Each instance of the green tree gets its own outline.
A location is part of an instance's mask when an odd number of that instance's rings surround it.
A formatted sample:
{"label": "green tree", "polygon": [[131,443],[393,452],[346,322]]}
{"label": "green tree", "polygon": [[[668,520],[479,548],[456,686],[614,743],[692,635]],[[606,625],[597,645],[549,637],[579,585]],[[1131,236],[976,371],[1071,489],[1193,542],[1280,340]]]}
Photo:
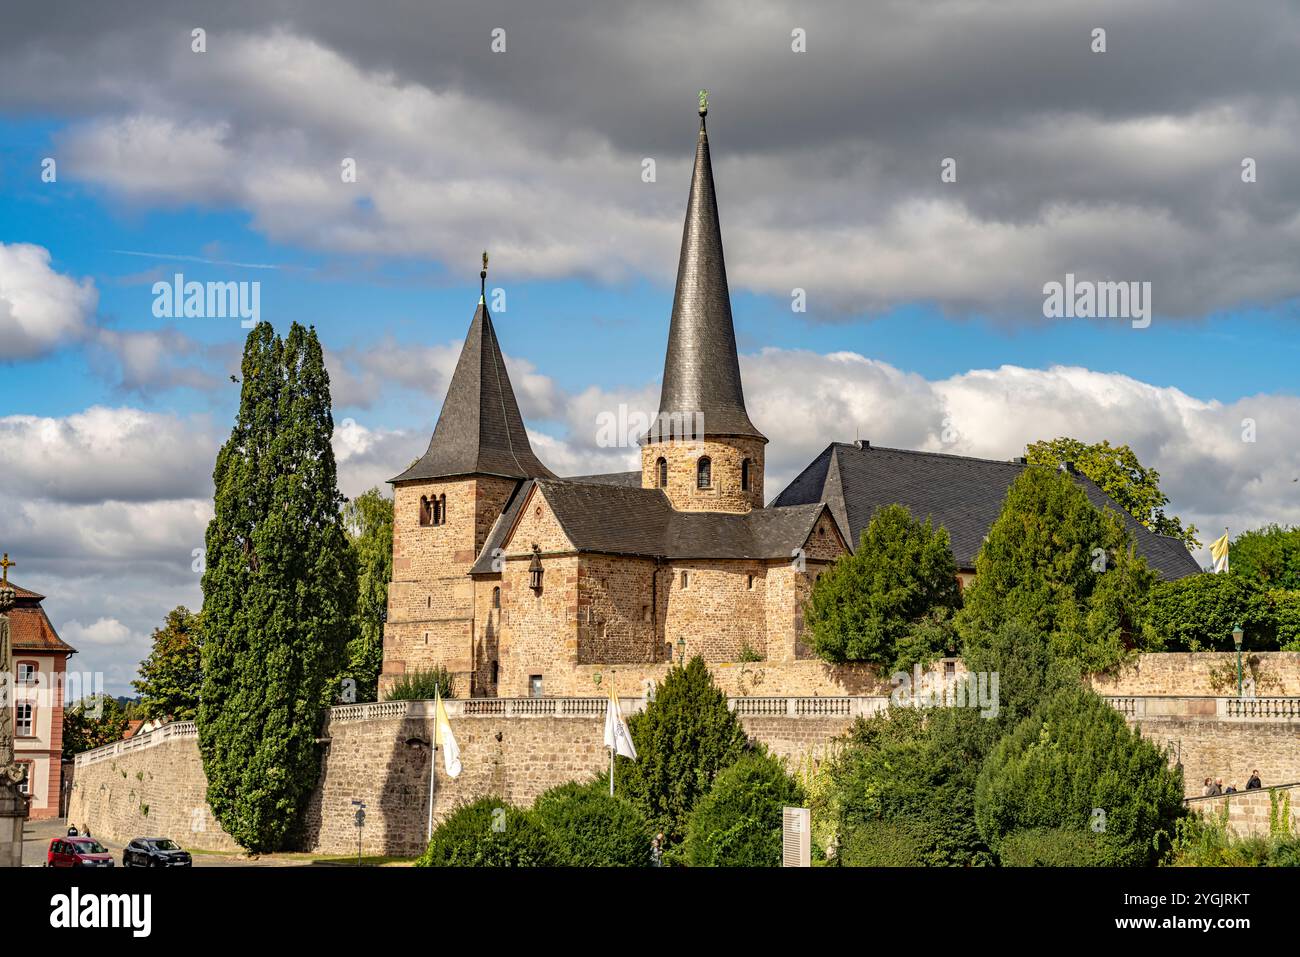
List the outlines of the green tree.
{"label": "green tree", "polygon": [[1062,688],[997,744],[982,767],[977,783],[975,817],[981,835],[995,851],[1002,852],[1004,841],[1013,833],[1030,830],[1100,831],[1108,866],[1141,866],[1156,863],[1158,837],[1172,837],[1175,822],[1182,814],[1183,782],[1181,769],[1170,769],[1165,753],[1127,726],[1123,718],[1100,697],[1080,684]]}
{"label": "green tree", "polygon": [[547,834],[557,863],[564,866],[585,867],[644,867],[649,865],[651,834],[649,825],[638,807],[625,799],[607,794],[605,779],[601,778],[587,783],[572,782],[552,788],[538,798],[532,810],[533,818]]}
{"label": "green tree", "polygon": [[219,452],[214,472],[215,514],[206,533],[207,565],[203,580],[203,680],[198,718],[200,748],[208,784],[208,803],[223,829],[251,852],[282,849],[317,779],[322,711],[336,699],[333,678],[342,671],[356,607],[355,559],[343,529],[334,457],[328,379],[317,334],[295,323],[283,341],[267,323],[259,323],[247,339],[243,359],[240,407],[231,436]]}
{"label": "green tree", "polygon": [[383,656],[383,622],[386,615],[388,584],[392,577],[393,517],[393,500],[383,495],[378,488],[371,488],[346,504],[344,508],[344,525],[355,556],[357,571],[357,604],[353,638],[348,645],[348,663],[342,678],[354,681],[357,702],[378,700],[378,682]]}
{"label": "green tree", "polygon": [[980,866],[992,861],[974,821],[974,788],[980,764],[997,739],[999,725],[970,708],[894,708],[854,722],[842,748],[832,763],[831,774],[840,816],[838,831],[843,853],[838,862],[846,866],[920,863],[929,866]]}
{"label": "green tree", "polygon": [[1048,636],[1052,657],[1072,659],[1091,672],[1117,664],[1129,647],[1144,647],[1150,636],[1144,627],[1146,595],[1156,580],[1116,513],[1096,510],[1081,487],[1066,474],[1039,466],[1025,469],[1010,486],[1001,513],[992,526],[976,560],[976,578],[966,589],[956,623],[966,654],[974,653],[1007,623],[1015,620],[1031,631]]}
{"label": "green tree", "polygon": [[1262,528],[1244,532],[1230,543],[1230,565],[1232,574],[1251,580],[1269,589],[1300,590],[1300,526],[1288,527],[1272,524]]}
{"label": "green tree", "polygon": [[132,682],[132,686],[141,695],[140,710],[145,719],[168,717],[185,721],[194,720],[197,715],[202,681],[202,636],[200,618],[181,605],[169,612],[162,627],[154,630],[152,638],[153,646],[150,655],[138,666],[139,679]]}
{"label": "green tree", "polygon": [[528,813],[494,796],[488,796],[460,806],[438,825],[425,852],[416,862],[416,867],[538,867],[558,864],[546,832]]}
{"label": "green tree", "polygon": [[783,762],[760,747],[744,755],[718,775],[710,791],[700,799],[690,817],[684,848],[688,865],[698,867],[777,867],[781,865],[782,853],[783,807],[802,806],[804,795],[797,781],[787,772]]}
{"label": "green tree", "polygon": [[1091,445],[1068,437],[1056,438],[1027,445],[1026,456],[1029,464],[1055,468],[1062,464],[1070,464],[1097,485],[1144,526],[1155,533],[1180,539],[1191,549],[1200,547],[1195,526],[1184,526],[1179,518],[1165,513],[1169,498],[1160,490],[1160,474],[1154,469],[1144,467],[1128,445],[1111,446],[1106,440]]}
{"label": "green tree", "polygon": [[820,657],[832,662],[861,661],[902,670],[931,659],[953,641],[948,615],[960,605],[960,593],[947,529],[933,527],[929,519],[918,521],[902,505],[887,505],[876,511],[862,536],[856,552],[841,557],[815,581],[805,614],[809,643]]}
{"label": "green tree", "polygon": [[652,828],[663,832],[669,845],[680,844],[688,818],[700,797],[709,791],[717,775],[741,756],[748,741],[739,719],[729,710],[726,698],[713,682],[703,658],[696,656],[684,666],[673,667],[655,690],[654,696],[643,711],[628,718],[629,729],[638,754],[637,761],[619,761],[616,765],[616,790],[641,808]]}
{"label": "green tree", "polygon": [[1168,651],[1230,651],[1234,649],[1232,633],[1235,624],[1241,624],[1246,632],[1246,646],[1251,650],[1272,650],[1278,647],[1277,620],[1274,602],[1260,585],[1234,573],[1197,575],[1158,584],[1151,592],[1148,614],[1150,627]]}
{"label": "green tree", "polygon": [[91,695],[64,709],[62,754],[65,759],[70,759],[76,754],[121,740],[127,731],[129,719],[123,705],[114,698],[107,695]]}

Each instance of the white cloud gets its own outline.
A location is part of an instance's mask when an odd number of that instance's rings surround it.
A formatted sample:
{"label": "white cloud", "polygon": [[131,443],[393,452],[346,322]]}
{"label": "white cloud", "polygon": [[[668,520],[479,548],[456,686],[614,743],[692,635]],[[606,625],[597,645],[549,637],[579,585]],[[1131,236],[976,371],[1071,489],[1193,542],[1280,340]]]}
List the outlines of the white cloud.
{"label": "white cloud", "polygon": [[97,306],[98,296],[92,281],[87,278],[79,282],[51,268],[50,252],[43,247],[27,243],[9,244],[0,243],[0,360],[24,359],[39,356],[79,341],[84,334]]}
{"label": "white cloud", "polygon": [[65,623],[58,629],[61,637],[69,643],[78,648],[85,645],[113,646],[125,644],[133,638],[131,630],[117,619],[101,617],[87,626],[74,619]]}

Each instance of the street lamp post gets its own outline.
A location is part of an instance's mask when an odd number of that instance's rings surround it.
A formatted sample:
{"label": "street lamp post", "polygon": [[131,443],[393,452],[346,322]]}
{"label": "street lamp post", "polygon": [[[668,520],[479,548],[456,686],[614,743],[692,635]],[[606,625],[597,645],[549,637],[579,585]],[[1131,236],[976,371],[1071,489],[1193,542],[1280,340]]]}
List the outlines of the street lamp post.
{"label": "street lamp post", "polygon": [[679,665],[684,665],[684,656],[686,644],[684,638],[679,638],[677,645],[679,653]]}
{"label": "street lamp post", "polygon": [[1243,684],[1242,661],[1242,652],[1244,635],[1244,631],[1240,624],[1235,624],[1232,635],[1237,655],[1238,687],[1238,698],[1242,697]]}

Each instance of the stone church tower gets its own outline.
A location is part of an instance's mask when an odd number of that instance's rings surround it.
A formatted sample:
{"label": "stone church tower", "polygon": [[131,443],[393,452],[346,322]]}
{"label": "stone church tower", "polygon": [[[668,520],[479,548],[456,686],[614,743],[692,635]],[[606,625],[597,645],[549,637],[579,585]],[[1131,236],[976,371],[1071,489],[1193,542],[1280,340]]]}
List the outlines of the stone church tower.
{"label": "stone church tower", "polygon": [[658,417],[641,442],[642,488],[661,488],[676,511],[745,512],[763,507],[765,438],[749,420],[743,396],[706,127],[707,104],[702,97],[694,167],[682,239]]}
{"label": "stone church tower", "polygon": [[[522,479],[555,477],[533,452],[508,376],[493,324],[482,292],[427,451],[403,473],[390,480],[394,487],[394,563],[384,638],[384,680],[435,661],[454,673],[470,671],[474,636],[474,583],[468,574],[488,535]],[[480,284],[486,279],[486,255]]]}

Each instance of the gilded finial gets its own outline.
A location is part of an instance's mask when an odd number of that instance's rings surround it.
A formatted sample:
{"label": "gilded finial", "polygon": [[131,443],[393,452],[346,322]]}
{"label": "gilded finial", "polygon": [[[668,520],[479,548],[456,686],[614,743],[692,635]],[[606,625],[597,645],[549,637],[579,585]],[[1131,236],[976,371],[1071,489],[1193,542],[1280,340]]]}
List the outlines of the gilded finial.
{"label": "gilded finial", "polygon": [[485,303],[485,284],[489,259],[488,253],[485,249],[482,254],[482,269],[480,274],[481,284],[480,304]]}
{"label": "gilded finial", "polygon": [[3,578],[0,582],[0,587],[9,587],[8,576],[8,571],[10,567],[15,567],[17,563],[10,560],[7,552],[5,552],[2,559],[0,559],[0,566],[3,570]]}
{"label": "gilded finial", "polygon": [[699,98],[699,114],[703,116],[707,115],[708,109],[708,94],[707,90],[701,89],[698,94]]}

